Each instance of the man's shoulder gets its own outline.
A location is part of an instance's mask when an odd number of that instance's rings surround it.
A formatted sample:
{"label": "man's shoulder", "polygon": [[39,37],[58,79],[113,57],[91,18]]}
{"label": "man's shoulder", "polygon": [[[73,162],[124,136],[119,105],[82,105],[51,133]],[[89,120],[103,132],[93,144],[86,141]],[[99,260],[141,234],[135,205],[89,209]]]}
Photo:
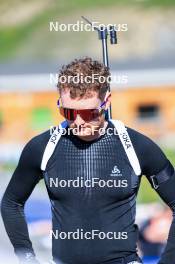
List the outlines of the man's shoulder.
{"label": "man's shoulder", "polygon": [[31,139],[29,142],[37,144],[43,144],[47,143],[51,135],[51,131],[50,130],[46,130],[48,131],[45,131],[37,135],[36,135],[32,138]]}
{"label": "man's shoulder", "polygon": [[37,135],[36,135],[29,140],[26,144],[24,148],[24,151],[25,149],[36,153],[40,153],[43,152],[46,146],[48,141],[49,141],[50,135],[50,130],[46,130],[48,131],[45,131]]}
{"label": "man's shoulder", "polygon": [[126,126],[125,126],[129,135],[131,139],[132,140],[137,143],[145,142],[147,145],[150,144],[155,144],[151,138],[143,133],[133,128]]}
{"label": "man's shoulder", "polygon": [[31,167],[40,168],[40,166],[44,151],[48,141],[50,137],[50,130],[48,130],[44,132],[35,136],[28,141],[25,145],[23,149],[21,154],[19,163],[26,164],[27,164],[26,167]]}
{"label": "man's shoulder", "polygon": [[[138,144],[145,143],[148,147],[148,145],[155,144],[152,139],[148,137],[148,136],[137,130],[128,126],[123,122],[122,122],[124,125],[126,129],[133,144],[133,145]],[[115,121],[116,121],[118,120],[113,120],[113,122],[109,122],[108,126],[111,127],[115,127]]]}
{"label": "man's shoulder", "polygon": [[157,173],[163,169],[168,164],[168,160],[158,144],[153,141],[152,139],[136,130],[129,127],[127,127],[127,130],[133,144],[142,169],[142,173],[145,175],[152,175]]}
{"label": "man's shoulder", "polygon": [[160,152],[161,150],[157,142],[156,142],[148,136],[141,132],[130,127],[126,126],[126,128],[134,147],[136,151],[139,155],[144,155],[144,157],[146,153],[148,154],[152,152],[153,151]]}

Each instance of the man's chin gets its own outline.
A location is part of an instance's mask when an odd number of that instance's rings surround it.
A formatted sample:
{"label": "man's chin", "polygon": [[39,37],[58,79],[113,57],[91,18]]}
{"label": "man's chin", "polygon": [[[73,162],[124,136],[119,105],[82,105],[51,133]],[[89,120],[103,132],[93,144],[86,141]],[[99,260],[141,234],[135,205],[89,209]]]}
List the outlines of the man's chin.
{"label": "man's chin", "polygon": [[75,135],[84,137],[88,137],[93,136],[93,133],[89,131],[79,131],[73,134]]}

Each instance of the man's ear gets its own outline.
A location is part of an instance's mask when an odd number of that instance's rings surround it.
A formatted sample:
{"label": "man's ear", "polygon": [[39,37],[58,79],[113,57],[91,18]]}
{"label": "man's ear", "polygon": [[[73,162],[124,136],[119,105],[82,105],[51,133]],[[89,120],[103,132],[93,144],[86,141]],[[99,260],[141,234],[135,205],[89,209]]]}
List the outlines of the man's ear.
{"label": "man's ear", "polygon": [[109,107],[111,103],[111,92],[107,91],[105,97],[105,99],[104,99],[106,102],[105,106],[105,110],[107,110]]}

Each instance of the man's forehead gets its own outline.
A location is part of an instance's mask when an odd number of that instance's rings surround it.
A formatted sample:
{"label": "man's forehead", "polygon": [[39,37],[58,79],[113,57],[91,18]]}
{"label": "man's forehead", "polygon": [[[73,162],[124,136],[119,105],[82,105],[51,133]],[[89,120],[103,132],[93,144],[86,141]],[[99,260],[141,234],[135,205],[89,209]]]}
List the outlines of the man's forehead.
{"label": "man's forehead", "polygon": [[62,91],[60,97],[61,95],[61,98],[63,105],[69,105],[67,106],[76,105],[79,109],[79,107],[84,108],[88,108],[88,105],[95,105],[93,106],[98,107],[101,102],[100,98],[98,97],[98,93],[94,91],[92,91],[86,95],[81,98],[79,97],[75,98],[71,98],[70,93],[70,91],[66,90],[67,91]]}

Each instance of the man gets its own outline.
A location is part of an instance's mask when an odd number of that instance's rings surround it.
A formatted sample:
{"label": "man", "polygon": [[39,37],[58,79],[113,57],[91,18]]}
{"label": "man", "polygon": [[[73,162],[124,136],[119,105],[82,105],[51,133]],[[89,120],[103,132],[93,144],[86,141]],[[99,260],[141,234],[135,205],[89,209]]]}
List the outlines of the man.
{"label": "man", "polygon": [[[58,104],[61,113],[66,120],[65,133],[60,134],[61,129],[50,137],[49,131],[35,137],[24,147],[17,167],[2,199],[2,215],[7,232],[17,255],[22,263],[36,263],[34,251],[28,233],[27,226],[24,216],[24,205],[38,181],[44,178],[51,204],[53,225],[52,236],[52,253],[54,262],[61,264],[118,264],[141,263],[136,246],[138,229],[135,223],[135,216],[136,196],[140,185],[141,175],[145,175],[162,199],[175,211],[175,176],[174,169],[159,147],[147,137],[128,127],[124,133],[120,133],[120,123],[116,123],[111,120],[105,120],[105,112],[110,105],[110,94],[108,90],[108,82],[109,70],[102,64],[89,58],[76,60],[61,69],[58,85],[60,96]],[[158,264],[175,264],[175,223],[173,218],[166,247]],[[73,76],[78,76],[88,77],[85,81],[74,82]],[[105,77],[105,82],[101,82],[97,76]],[[67,81],[63,81],[62,75]]]}

